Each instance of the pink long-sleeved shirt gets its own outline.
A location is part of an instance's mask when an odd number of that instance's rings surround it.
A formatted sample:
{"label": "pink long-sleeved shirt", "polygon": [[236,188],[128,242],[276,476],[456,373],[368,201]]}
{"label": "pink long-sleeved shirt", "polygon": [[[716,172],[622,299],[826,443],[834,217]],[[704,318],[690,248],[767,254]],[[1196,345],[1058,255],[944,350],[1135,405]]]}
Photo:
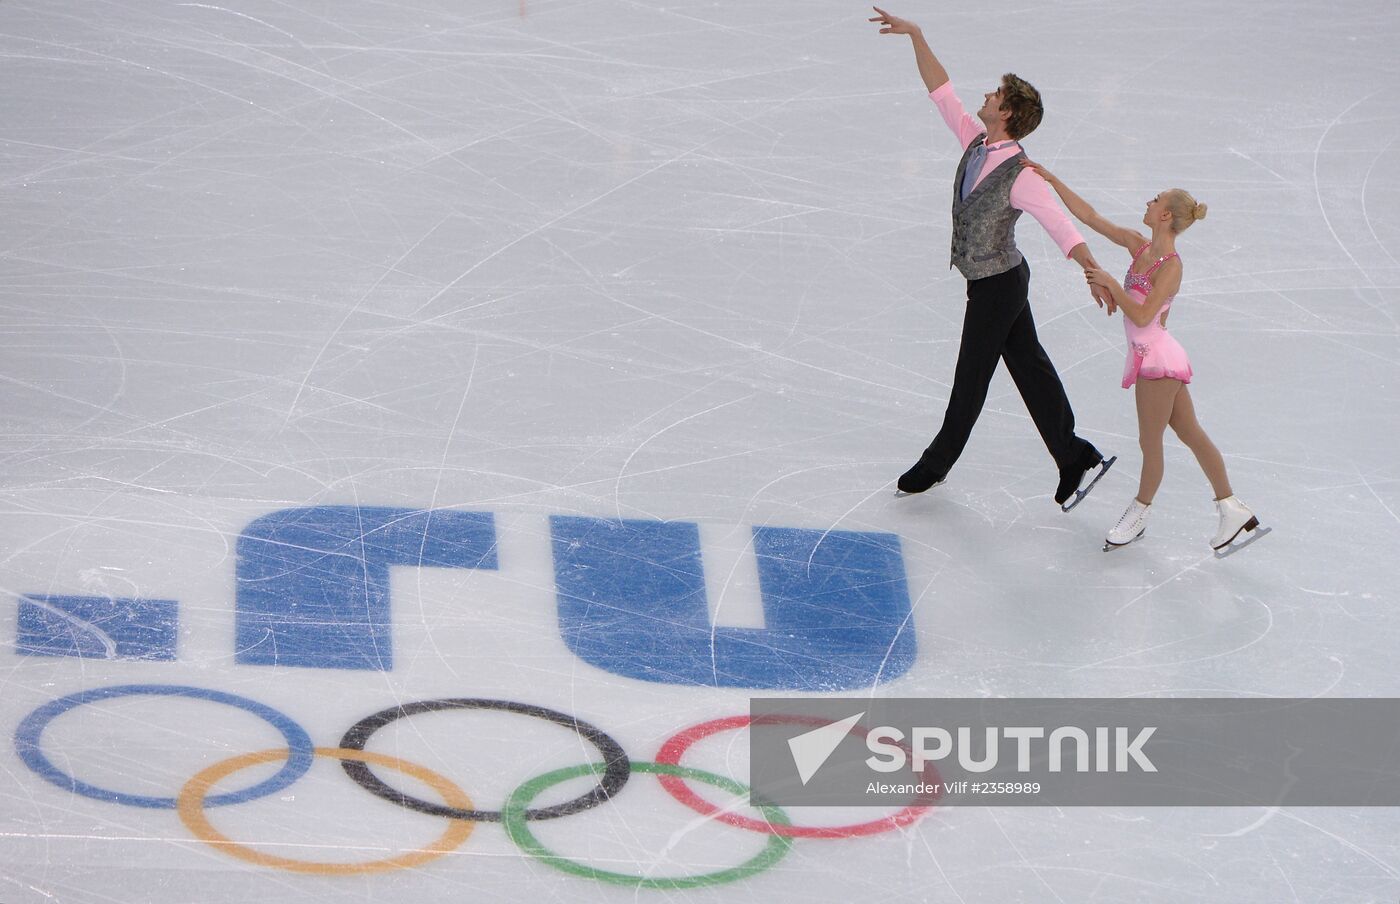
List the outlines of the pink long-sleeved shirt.
{"label": "pink long-sleeved shirt", "polygon": [[[1050,187],[1039,174],[1028,168],[1023,168],[1012,185],[1010,196],[1011,206],[1034,217],[1066,256],[1075,246],[1084,242],[1083,237],[1054,199]],[[974,116],[966,112],[950,81],[938,87],[929,96],[964,150],[978,136],[986,131],[985,126]],[[1009,141],[989,147],[986,162],[975,184],[980,184],[998,165],[1022,150],[1017,142]]]}

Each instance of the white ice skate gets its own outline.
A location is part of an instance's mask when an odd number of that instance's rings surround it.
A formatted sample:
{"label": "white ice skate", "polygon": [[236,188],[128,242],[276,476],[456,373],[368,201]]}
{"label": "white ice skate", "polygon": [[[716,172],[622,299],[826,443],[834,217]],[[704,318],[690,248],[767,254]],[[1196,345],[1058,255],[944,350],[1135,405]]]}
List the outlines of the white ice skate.
{"label": "white ice skate", "polygon": [[1145,524],[1151,504],[1144,504],[1134,498],[1112,530],[1107,535],[1103,548],[1105,552],[1127,545],[1143,536],[1145,532]]}
{"label": "white ice skate", "polygon": [[[1223,558],[1246,547],[1270,532],[1271,528],[1261,528],[1258,519],[1248,507],[1233,495],[1215,502],[1219,521],[1218,530],[1210,542],[1217,558]],[[1251,535],[1239,544],[1235,542],[1241,533],[1246,531]]]}

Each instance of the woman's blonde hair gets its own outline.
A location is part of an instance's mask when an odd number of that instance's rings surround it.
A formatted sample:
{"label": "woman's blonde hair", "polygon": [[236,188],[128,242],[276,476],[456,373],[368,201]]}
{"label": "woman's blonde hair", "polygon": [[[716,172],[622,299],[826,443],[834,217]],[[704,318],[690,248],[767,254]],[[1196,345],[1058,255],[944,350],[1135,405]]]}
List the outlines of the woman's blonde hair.
{"label": "woman's blonde hair", "polygon": [[1189,193],[1181,189],[1170,189],[1167,193],[1166,201],[1168,209],[1172,215],[1171,229],[1175,233],[1180,233],[1197,220],[1205,219],[1207,212],[1207,205],[1196,201]]}

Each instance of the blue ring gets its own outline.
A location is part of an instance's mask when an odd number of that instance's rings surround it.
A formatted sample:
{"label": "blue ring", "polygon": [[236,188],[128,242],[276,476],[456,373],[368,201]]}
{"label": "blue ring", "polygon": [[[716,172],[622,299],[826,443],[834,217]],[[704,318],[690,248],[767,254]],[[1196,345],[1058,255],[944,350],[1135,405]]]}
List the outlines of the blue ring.
{"label": "blue ring", "polygon": [[310,769],[314,756],[314,746],[307,732],[289,717],[270,707],[241,696],[192,686],[137,684],[91,689],[56,699],[34,710],[17,727],[14,738],[16,749],[24,763],[39,776],[62,788],[91,798],[145,808],[172,809],[176,807],[176,798],[138,795],[114,791],[81,781],[57,768],[42,751],[42,732],[53,719],[73,708],[89,703],[118,697],[140,695],[189,697],[229,705],[246,711],[265,720],[281,732],[286,740],[290,751],[286,764],[275,774],[263,782],[240,791],[213,796],[207,799],[206,806],[218,806],[244,802],[274,793],[293,783]]}

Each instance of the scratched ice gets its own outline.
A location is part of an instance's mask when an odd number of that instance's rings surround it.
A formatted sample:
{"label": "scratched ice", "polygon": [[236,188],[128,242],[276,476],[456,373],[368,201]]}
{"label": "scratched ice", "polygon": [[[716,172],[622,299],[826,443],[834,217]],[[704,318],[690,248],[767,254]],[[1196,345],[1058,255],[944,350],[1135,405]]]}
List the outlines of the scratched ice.
{"label": "scratched ice", "polygon": [[[1033,221],[1021,224],[1040,335],[1063,374],[1082,431],[1121,463],[1072,515],[1051,504],[1055,472],[1009,379],[999,373],[968,450],[944,488],[895,500],[891,484],[930,439],[946,401],[962,310],[962,281],[946,267],[948,191],[958,152],[924,96],[907,39],[878,36],[859,5],[820,0],[763,3],[500,0],[335,3],[12,0],[0,7],[0,588],[0,901],[10,904],[139,902],[502,901],[1394,902],[1400,895],[1400,819],[1392,809],[944,809],[889,833],[776,847],[763,836],[700,818],[640,770],[609,804],[528,825],[540,845],[588,868],[658,879],[720,872],[724,885],[640,888],[562,870],[516,845],[499,822],[443,819],[368,794],[328,755],[362,719],[415,702],[457,698],[515,701],[534,708],[421,711],[361,732],[375,777],[428,806],[499,810],[515,786],[548,771],[602,761],[595,741],[541,717],[540,707],[584,719],[644,765],[682,728],[743,713],[754,693],[922,696],[1397,696],[1400,392],[1398,11],[1392,1],[1030,5],[994,16],[909,4],[968,102],[1012,69],[1042,88],[1050,115],[1025,146],[1115,220],[1133,222],[1154,193],[1179,184],[1209,203],[1211,216],[1181,240],[1187,274],[1171,325],[1197,366],[1192,392],[1239,491],[1275,532],[1224,562],[1211,557],[1211,491],[1182,445],[1168,439],[1168,472],[1143,543],[1105,556],[1100,541],[1135,490],[1136,432],[1132,395],[1117,388],[1125,341]],[[748,775],[744,731],[701,741],[684,760],[719,777],[697,791],[725,804]],[[538,791],[533,808],[567,804],[601,779],[590,773]],[[389,859],[408,868],[340,875],[292,871],[288,861],[347,865]],[[848,813],[792,811],[794,821],[834,824]],[[1096,237],[1090,246],[1112,270],[1127,262]]]}

